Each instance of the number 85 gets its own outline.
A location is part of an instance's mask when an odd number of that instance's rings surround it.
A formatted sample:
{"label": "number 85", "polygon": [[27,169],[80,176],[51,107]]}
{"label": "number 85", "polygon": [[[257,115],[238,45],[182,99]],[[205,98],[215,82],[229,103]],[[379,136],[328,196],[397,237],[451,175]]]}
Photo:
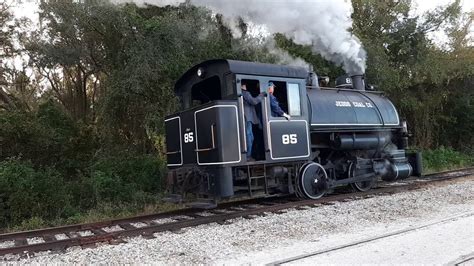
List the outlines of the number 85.
{"label": "number 85", "polygon": [[286,134],[282,135],[282,143],[286,145],[289,144],[296,144],[297,142],[297,134]]}

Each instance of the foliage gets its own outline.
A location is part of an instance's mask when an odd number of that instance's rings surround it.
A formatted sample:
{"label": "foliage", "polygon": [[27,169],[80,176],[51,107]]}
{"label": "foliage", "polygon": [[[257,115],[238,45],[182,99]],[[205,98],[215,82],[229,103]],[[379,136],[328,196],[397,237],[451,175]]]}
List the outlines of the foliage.
{"label": "foliage", "polygon": [[474,155],[467,155],[454,150],[450,148],[441,147],[434,150],[429,150],[423,151],[423,161],[424,171],[427,173],[438,171],[460,168],[470,166],[474,166]]}
{"label": "foliage", "polygon": [[47,168],[39,170],[35,170],[32,164],[28,162],[12,159],[0,163],[0,197],[1,207],[0,224],[13,223],[20,223],[25,219],[29,219],[33,217],[42,217],[46,219],[52,219],[60,217],[66,214],[70,203],[69,196],[66,192],[63,179],[59,172],[51,168]]}
{"label": "foliage", "polygon": [[124,147],[117,146],[115,150],[100,150],[95,140],[97,134],[76,122],[56,103],[48,101],[38,107],[37,112],[8,112],[0,113],[1,158],[0,167],[0,226],[19,226],[24,229],[37,225],[43,225],[52,221],[72,221],[86,213],[99,207],[109,204],[115,205],[117,210],[130,209],[141,210],[149,205],[157,204],[159,199],[157,196],[163,188],[163,180],[165,169],[163,160],[152,154],[143,154],[129,151]]}
{"label": "foliage", "polygon": [[90,177],[93,191],[97,200],[101,202],[124,202],[135,203],[140,206],[149,202],[148,196],[162,190],[164,184],[162,179],[165,175],[165,165],[153,155],[135,155],[123,151],[117,154],[99,157],[90,168]]}
{"label": "foliage", "polygon": [[0,154],[0,159],[5,159],[11,157],[15,157],[30,161],[37,166],[51,166],[65,173],[72,174],[84,167],[84,163],[88,161],[92,155],[94,147],[94,138],[86,127],[76,123],[63,111],[59,105],[51,101],[45,103],[40,105],[36,113],[20,111],[0,113],[0,143],[2,147]]}

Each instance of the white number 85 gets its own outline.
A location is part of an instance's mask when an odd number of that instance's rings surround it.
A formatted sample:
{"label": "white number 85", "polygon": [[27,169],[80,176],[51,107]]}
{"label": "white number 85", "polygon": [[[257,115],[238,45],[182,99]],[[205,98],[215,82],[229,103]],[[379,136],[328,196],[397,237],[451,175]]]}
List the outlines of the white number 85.
{"label": "white number 85", "polygon": [[296,144],[297,142],[297,134],[286,134],[282,135],[282,143],[286,145],[289,144]]}
{"label": "white number 85", "polygon": [[193,132],[188,132],[190,133],[185,133],[184,136],[184,142],[187,143],[193,142],[194,138],[193,137]]}

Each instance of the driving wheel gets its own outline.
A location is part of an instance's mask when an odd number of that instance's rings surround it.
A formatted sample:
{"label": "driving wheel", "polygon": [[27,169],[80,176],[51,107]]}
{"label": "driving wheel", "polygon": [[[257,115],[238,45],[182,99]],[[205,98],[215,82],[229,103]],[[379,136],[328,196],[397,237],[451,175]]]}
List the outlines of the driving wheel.
{"label": "driving wheel", "polygon": [[[367,191],[371,189],[375,183],[375,179],[373,178],[370,180],[359,182],[352,183],[350,184],[351,186],[354,190],[363,192]],[[348,178],[351,178],[355,176],[356,172],[356,170],[355,163],[351,163],[349,167],[348,174]]]}
{"label": "driving wheel", "polygon": [[299,191],[303,197],[310,199],[318,199],[322,197],[327,192],[328,188],[328,179],[327,174],[325,170],[321,165],[317,163],[312,162],[307,164],[303,165],[302,169],[299,174],[298,179],[298,184],[300,191]]}

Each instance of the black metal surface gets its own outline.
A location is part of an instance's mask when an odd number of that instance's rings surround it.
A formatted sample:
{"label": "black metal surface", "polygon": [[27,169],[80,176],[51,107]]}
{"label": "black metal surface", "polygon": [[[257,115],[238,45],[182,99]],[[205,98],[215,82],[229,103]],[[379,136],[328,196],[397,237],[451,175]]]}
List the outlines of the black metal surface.
{"label": "black metal surface", "polygon": [[[176,163],[181,161],[183,165],[215,165],[221,163],[240,162],[241,158],[239,142],[241,138],[240,133],[239,115],[236,101],[216,101],[178,113],[169,117],[165,123],[166,127],[166,136],[168,152],[168,165],[171,167],[182,166]],[[174,154],[175,151],[179,151],[183,153]],[[179,121],[181,125],[175,124]]]}
{"label": "black metal surface", "polygon": [[349,150],[360,149],[365,150],[376,149],[380,149],[386,144],[388,140],[388,136],[383,135],[374,133],[364,134],[358,134],[355,133],[351,134],[338,134],[334,140],[333,143],[334,148],[344,150]]}
{"label": "black metal surface", "polygon": [[308,74],[308,70],[301,67],[297,67],[260,63],[252,62],[221,59],[216,59],[214,60],[209,60],[196,65],[188,70],[177,82],[175,87],[175,91],[178,95],[184,93],[189,86],[189,82],[194,83],[200,80],[196,73],[197,73],[198,68],[202,68],[206,70],[206,75],[211,76],[217,73],[223,73],[244,74],[260,76],[288,77],[291,78],[307,78]]}
{"label": "black metal surface", "polygon": [[270,142],[270,152],[272,160],[288,160],[297,158],[302,159],[308,158],[310,154],[309,147],[309,142],[307,128],[307,123],[303,121],[272,120],[269,124]]}
{"label": "black metal surface", "polygon": [[358,90],[363,91],[365,90],[365,85],[364,76],[362,75],[353,75],[352,77],[351,75],[352,83],[352,87],[354,90]]}
{"label": "black metal surface", "polygon": [[239,142],[240,138],[239,125],[237,107],[235,102],[215,102],[214,104],[201,110],[197,110],[194,115],[196,127],[195,138],[197,150],[196,151],[199,164],[211,164],[220,163],[239,162],[241,158]]}
{"label": "black metal surface", "polygon": [[181,138],[182,134],[180,116],[175,116],[166,121],[165,122],[165,130],[166,136],[170,136],[166,142],[167,160],[168,164],[173,165],[182,165],[183,161],[182,160],[182,147]]}
{"label": "black metal surface", "polygon": [[380,95],[358,91],[348,90],[320,90],[314,89],[312,90],[307,90],[308,99],[311,107],[310,114],[310,122],[312,126],[312,130],[318,130],[325,127],[338,128],[358,128],[362,127],[371,128],[375,128],[398,127],[399,121],[397,112],[391,101]]}

